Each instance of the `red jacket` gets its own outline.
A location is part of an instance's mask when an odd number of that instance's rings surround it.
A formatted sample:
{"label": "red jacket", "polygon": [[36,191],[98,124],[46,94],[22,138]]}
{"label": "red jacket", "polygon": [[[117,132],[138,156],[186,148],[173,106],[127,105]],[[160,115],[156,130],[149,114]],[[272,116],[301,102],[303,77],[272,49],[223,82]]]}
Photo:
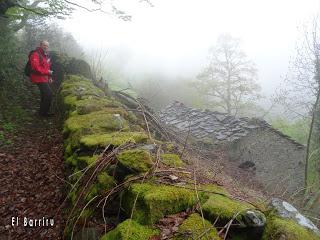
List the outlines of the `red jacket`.
{"label": "red jacket", "polygon": [[[50,60],[45,54],[42,48],[38,47],[37,50],[32,53],[30,57],[31,68],[32,70],[30,77],[31,81],[34,83],[45,83],[49,81],[50,72],[49,74],[51,64],[50,61]],[[39,56],[40,53],[42,57],[42,62],[41,59]]]}

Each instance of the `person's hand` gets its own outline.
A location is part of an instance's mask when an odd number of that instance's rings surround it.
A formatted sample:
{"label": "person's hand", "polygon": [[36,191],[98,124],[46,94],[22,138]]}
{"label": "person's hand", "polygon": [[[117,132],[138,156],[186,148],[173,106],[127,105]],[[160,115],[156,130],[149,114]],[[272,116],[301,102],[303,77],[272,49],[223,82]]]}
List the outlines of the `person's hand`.
{"label": "person's hand", "polygon": [[50,76],[49,81],[49,83],[53,83],[53,80]]}
{"label": "person's hand", "polygon": [[49,75],[53,75],[53,71],[51,70],[49,70]]}

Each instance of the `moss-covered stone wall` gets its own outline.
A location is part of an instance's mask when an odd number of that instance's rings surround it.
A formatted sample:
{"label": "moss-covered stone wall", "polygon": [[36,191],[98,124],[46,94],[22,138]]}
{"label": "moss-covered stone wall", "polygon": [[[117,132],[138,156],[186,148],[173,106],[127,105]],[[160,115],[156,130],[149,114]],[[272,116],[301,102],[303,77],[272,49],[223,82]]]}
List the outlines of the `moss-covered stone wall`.
{"label": "moss-covered stone wall", "polygon": [[[186,214],[183,220],[177,227],[171,239],[222,239],[227,230],[226,224],[233,222],[245,230],[246,235],[240,235],[239,230],[232,227],[230,233],[230,239],[267,239],[283,239],[278,237],[280,231],[284,236],[291,228],[283,228],[283,222],[267,218],[267,229],[263,231],[266,215],[253,204],[246,203],[233,198],[231,194],[221,187],[213,184],[194,184],[186,173],[179,173],[179,169],[186,165],[173,151],[170,144],[152,139],[139,124],[138,118],[132,114],[126,106],[93,85],[91,81],[82,76],[68,75],[62,84],[60,94],[60,100],[65,115],[63,129],[64,139],[64,156],[68,171],[67,175],[68,187],[68,208],[66,212],[66,225],[65,234],[67,238],[84,239],[81,234],[90,232],[94,239],[111,240],[145,240],[164,234],[158,223],[169,215],[182,213]],[[287,239],[296,240],[298,235],[289,234]],[[253,229],[260,229],[258,233],[250,234]],[[308,234],[313,235],[306,230],[302,228]],[[173,172],[174,176],[169,174]]]}

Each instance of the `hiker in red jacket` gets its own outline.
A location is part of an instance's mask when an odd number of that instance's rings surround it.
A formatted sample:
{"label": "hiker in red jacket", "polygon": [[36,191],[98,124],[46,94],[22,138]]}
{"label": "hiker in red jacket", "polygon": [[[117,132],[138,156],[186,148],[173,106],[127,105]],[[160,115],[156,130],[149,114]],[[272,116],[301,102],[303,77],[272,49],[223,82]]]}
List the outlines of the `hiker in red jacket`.
{"label": "hiker in red jacket", "polygon": [[32,82],[36,84],[39,88],[41,96],[41,100],[39,114],[46,117],[53,115],[49,111],[52,99],[52,91],[49,85],[52,81],[52,72],[50,69],[51,64],[50,59],[48,52],[49,48],[49,44],[48,41],[41,41],[40,45],[30,56],[31,71],[30,78]]}

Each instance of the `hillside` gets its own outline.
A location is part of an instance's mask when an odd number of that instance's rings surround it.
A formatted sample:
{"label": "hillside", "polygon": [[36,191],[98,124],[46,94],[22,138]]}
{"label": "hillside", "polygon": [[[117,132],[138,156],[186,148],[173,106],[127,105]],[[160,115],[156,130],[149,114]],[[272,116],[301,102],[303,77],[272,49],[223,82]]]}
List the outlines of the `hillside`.
{"label": "hillside", "polygon": [[[247,178],[236,175],[234,170],[230,175],[220,167],[226,157],[218,151],[205,155],[200,153],[197,148],[171,132],[157,120],[150,110],[140,101],[119,92],[114,92],[96,87],[92,81],[79,74],[83,68],[78,68],[72,75],[69,71],[57,89],[57,101],[55,106],[58,117],[51,119],[41,119],[30,112],[29,120],[18,134],[5,137],[13,139],[13,144],[1,148],[1,165],[5,169],[0,177],[5,184],[1,186],[1,200],[4,204],[1,210],[5,213],[1,220],[5,227],[0,230],[0,237],[18,239],[133,239],[276,239],[311,239],[319,239],[314,225],[306,220],[302,223],[306,228],[293,221],[294,215],[284,219],[284,210],[293,210],[281,202],[273,201],[270,208],[268,196],[261,192],[258,185],[252,188],[243,184]],[[22,218],[38,219],[44,217],[49,223],[43,227],[11,226],[12,215]],[[31,111],[36,104],[31,99],[28,107]],[[54,227],[49,227],[50,219],[54,219]],[[38,220],[38,224],[47,224]]]}

